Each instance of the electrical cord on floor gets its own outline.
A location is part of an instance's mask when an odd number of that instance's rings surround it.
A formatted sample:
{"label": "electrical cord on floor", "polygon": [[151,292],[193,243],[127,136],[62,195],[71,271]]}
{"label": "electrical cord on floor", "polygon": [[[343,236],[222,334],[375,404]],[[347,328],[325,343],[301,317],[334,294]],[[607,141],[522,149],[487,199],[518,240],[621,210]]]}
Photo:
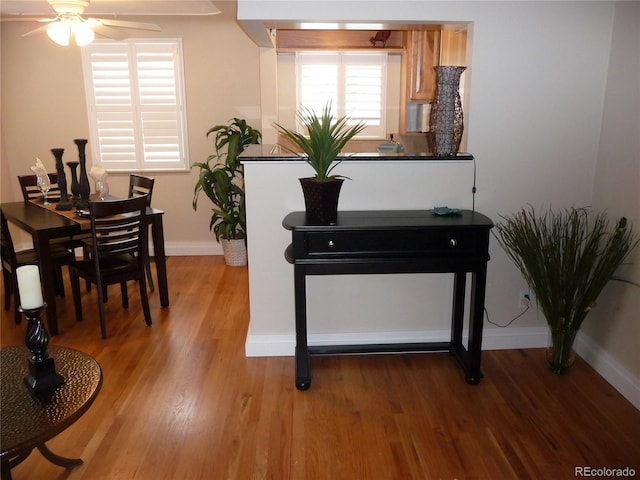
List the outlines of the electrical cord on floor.
{"label": "electrical cord on floor", "polygon": [[484,310],[486,318],[489,323],[498,327],[503,328],[509,327],[512,323],[524,315],[531,307],[527,304],[522,312],[510,320],[507,324],[503,325],[498,324],[490,320],[490,318],[487,310],[485,306]]}

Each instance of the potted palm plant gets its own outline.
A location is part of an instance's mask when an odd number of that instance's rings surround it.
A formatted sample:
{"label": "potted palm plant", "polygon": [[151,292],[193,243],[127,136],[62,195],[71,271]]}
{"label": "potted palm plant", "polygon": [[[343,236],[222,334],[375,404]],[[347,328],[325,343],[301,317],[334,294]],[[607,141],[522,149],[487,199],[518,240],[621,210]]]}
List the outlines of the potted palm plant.
{"label": "potted palm plant", "polygon": [[503,217],[503,221],[496,225],[496,236],[500,244],[519,269],[533,292],[550,328],[550,342],[547,351],[547,361],[552,372],[559,374],[569,373],[574,358],[573,343],[581,325],[590,310],[596,306],[597,297],[614,273],[638,242],[623,216],[612,230],[605,213],[599,213],[593,219],[589,218],[589,210],[584,208],[573,208],[560,212],[548,211],[539,215],[531,208],[522,210],[510,217]]}
{"label": "potted palm plant", "polygon": [[293,129],[289,129],[276,123],[275,127],[282,135],[293,143],[302,153],[298,152],[285,146],[287,150],[303,158],[315,170],[315,176],[300,179],[304,197],[308,222],[326,224],[335,223],[337,218],[337,207],[340,190],[345,177],[332,174],[333,169],[340,163],[336,158],[348,141],[363,130],[365,126],[362,122],[354,123],[346,115],[335,119],[331,111],[331,105],[327,104],[320,115],[307,108],[302,108],[297,115],[299,120],[307,131],[308,137]]}
{"label": "potted palm plant", "polygon": [[217,240],[222,245],[226,263],[232,266],[245,265],[247,261],[246,248],[246,218],[243,168],[237,157],[249,144],[260,143],[261,133],[247,124],[246,120],[235,118],[227,125],[216,125],[207,132],[207,137],[214,134],[215,153],[209,156],[206,162],[193,163],[192,168],[199,168],[199,175],[195,186],[192,207],[197,210],[199,194],[203,192],[213,204],[210,226]]}

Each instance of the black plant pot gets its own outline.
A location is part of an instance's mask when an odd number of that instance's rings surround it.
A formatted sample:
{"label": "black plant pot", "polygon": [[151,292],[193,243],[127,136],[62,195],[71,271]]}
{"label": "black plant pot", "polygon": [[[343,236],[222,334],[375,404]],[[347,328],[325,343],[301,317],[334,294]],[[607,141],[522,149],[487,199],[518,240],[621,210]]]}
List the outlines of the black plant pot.
{"label": "black plant pot", "polygon": [[299,178],[301,184],[305,201],[307,223],[314,224],[335,224],[337,220],[337,211],[338,201],[343,179],[333,179],[326,182],[320,182],[313,177],[309,178]]}

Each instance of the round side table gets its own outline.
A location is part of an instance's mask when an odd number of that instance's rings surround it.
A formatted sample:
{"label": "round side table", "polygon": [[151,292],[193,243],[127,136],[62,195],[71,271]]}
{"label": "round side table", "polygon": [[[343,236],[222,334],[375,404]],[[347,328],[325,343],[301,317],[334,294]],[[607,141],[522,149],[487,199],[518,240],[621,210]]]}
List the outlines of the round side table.
{"label": "round side table", "polygon": [[52,452],[46,447],[45,442],[62,432],[78,420],[88,409],[96,397],[102,385],[102,371],[96,360],[90,356],[77,350],[64,347],[49,346],[48,351],[49,355],[54,358],[56,369],[65,379],[65,383],[57,388],[35,394],[24,384],[23,379],[28,373],[28,359],[32,353],[25,347],[13,346],[0,348],[1,400],[1,411],[2,427],[0,431],[0,444],[1,476],[2,480],[11,480],[11,469],[26,459],[33,449],[37,448],[45,458],[55,464],[69,469],[82,464],[82,460],[62,457]]}

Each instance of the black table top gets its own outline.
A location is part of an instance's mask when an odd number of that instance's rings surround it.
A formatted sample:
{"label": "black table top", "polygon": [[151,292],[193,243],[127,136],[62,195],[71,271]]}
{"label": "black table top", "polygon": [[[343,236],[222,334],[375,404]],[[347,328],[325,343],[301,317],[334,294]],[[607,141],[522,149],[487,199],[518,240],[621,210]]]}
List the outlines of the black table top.
{"label": "black table top", "polygon": [[372,210],[370,211],[338,211],[337,223],[329,225],[307,223],[305,212],[291,212],[283,219],[283,227],[288,230],[299,231],[313,231],[328,230],[332,231],[347,230],[382,230],[397,229],[404,230],[428,228],[446,228],[465,227],[490,228],[494,225],[490,218],[478,212],[469,210],[460,210],[458,214],[452,215],[436,215],[433,210]]}
{"label": "black table top", "polygon": [[91,405],[98,393],[102,384],[102,372],[98,363],[92,357],[77,350],[64,347],[49,346],[48,351],[49,355],[54,358],[56,369],[65,379],[65,384],[50,391],[37,394],[33,394],[23,383],[23,379],[28,373],[28,359],[32,353],[25,347],[17,346],[0,348],[1,392],[1,422],[0,437],[1,457],[11,457],[22,451],[27,451],[57,435],[78,420]]}

